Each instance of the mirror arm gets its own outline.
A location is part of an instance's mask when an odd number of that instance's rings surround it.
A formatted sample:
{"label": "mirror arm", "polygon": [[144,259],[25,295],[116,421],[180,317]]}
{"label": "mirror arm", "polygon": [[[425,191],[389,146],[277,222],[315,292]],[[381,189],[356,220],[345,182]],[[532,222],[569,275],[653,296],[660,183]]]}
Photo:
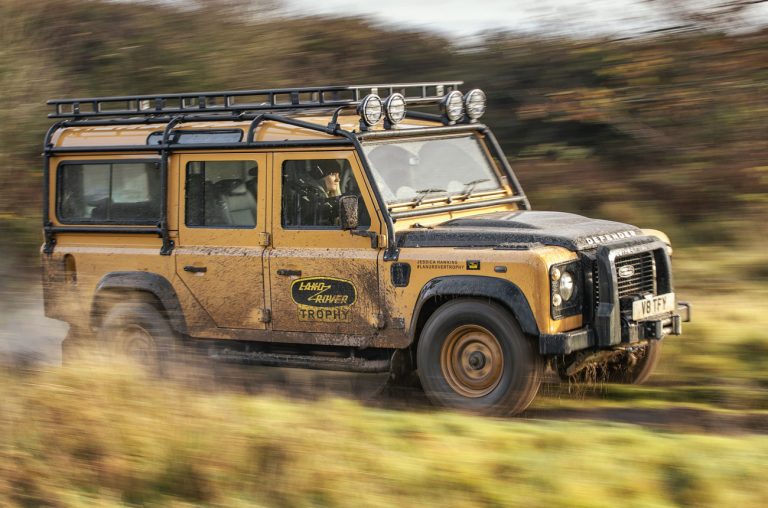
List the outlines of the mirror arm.
{"label": "mirror arm", "polygon": [[372,231],[364,230],[351,229],[350,232],[353,236],[369,237],[371,240],[371,247],[375,249],[379,248],[378,241],[378,234]]}

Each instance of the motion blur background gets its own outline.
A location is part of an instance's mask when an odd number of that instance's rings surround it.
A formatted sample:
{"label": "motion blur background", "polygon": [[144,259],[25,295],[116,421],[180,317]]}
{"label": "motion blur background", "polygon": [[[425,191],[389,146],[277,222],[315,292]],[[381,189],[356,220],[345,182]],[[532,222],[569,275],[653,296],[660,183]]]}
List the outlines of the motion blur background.
{"label": "motion blur background", "polygon": [[[38,297],[42,135],[48,126],[46,98],[244,89],[268,87],[460,79],[487,92],[490,104],[484,121],[495,131],[535,208],[562,210],[664,230],[673,239],[677,294],[694,304],[694,321],[666,345],[661,368],[648,387],[548,387],[528,414],[546,422],[496,422],[457,415],[362,407],[348,402],[298,404],[280,399],[204,393],[109,372],[10,368],[0,371],[0,482],[0,504],[146,503],[332,505],[391,504],[405,500],[431,505],[553,504],[612,505],[619,499],[636,505],[758,505],[768,497],[768,487],[759,474],[768,464],[768,159],[768,2],[757,0],[488,1],[388,2],[386,7],[344,0],[279,2],[235,0],[187,1],[1,0],[0,5],[0,353],[29,355],[54,364],[66,326],[44,319]],[[162,431],[169,410],[182,432]],[[598,420],[573,426],[567,418]]]}

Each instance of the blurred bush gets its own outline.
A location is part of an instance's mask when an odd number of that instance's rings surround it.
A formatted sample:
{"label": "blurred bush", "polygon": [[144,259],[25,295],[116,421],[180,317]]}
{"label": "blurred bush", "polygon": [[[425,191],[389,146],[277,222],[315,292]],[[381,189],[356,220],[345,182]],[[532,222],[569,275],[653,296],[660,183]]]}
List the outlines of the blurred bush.
{"label": "blurred bush", "polygon": [[[712,19],[695,18],[682,29],[623,39],[529,36],[489,32],[470,44],[429,33],[381,27],[357,18],[281,17],[271,1],[217,0],[202,2],[114,2],[102,0],[6,0],[0,4],[0,88],[4,96],[0,116],[0,213],[39,214],[42,136],[47,125],[45,98],[386,81],[398,82],[458,78],[487,90],[491,103],[486,122],[494,128],[538,208],[553,208],[615,218],[680,232],[675,241],[728,243],[755,231],[764,235],[768,207],[768,175],[764,155],[768,148],[764,119],[768,109],[768,28],[726,32]],[[616,208],[605,203],[623,203],[619,216],[609,217]]]}

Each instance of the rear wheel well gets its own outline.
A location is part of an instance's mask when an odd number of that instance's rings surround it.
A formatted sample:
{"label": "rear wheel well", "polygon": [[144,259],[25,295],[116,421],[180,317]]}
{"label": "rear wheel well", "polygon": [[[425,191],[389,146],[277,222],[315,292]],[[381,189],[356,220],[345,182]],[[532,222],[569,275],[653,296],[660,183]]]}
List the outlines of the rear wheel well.
{"label": "rear wheel well", "polygon": [[139,289],[116,289],[112,288],[99,291],[94,299],[91,312],[91,329],[100,328],[104,318],[111,307],[117,303],[130,302],[137,302],[151,304],[167,321],[169,318],[168,313],[159,297],[150,291]]}

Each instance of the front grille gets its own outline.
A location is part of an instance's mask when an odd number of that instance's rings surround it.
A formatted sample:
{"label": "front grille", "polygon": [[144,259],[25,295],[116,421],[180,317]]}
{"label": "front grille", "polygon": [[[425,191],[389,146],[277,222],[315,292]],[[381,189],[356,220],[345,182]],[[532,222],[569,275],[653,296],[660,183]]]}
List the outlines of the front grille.
{"label": "front grille", "polygon": [[[653,251],[647,251],[636,254],[617,258],[615,264],[618,286],[618,297],[649,293],[656,295],[657,291],[656,278],[656,267]],[[630,276],[621,276],[623,271],[632,272]]]}
{"label": "front grille", "polygon": [[[618,285],[618,289],[617,293],[619,298],[638,294],[657,294],[657,279],[655,259],[653,251],[648,251],[617,258],[615,262],[616,277]],[[597,307],[601,301],[600,288],[600,281],[598,264],[594,262],[592,272],[592,292],[594,306]],[[619,272],[623,267],[631,265],[634,273],[628,277],[623,277],[619,276]]]}

